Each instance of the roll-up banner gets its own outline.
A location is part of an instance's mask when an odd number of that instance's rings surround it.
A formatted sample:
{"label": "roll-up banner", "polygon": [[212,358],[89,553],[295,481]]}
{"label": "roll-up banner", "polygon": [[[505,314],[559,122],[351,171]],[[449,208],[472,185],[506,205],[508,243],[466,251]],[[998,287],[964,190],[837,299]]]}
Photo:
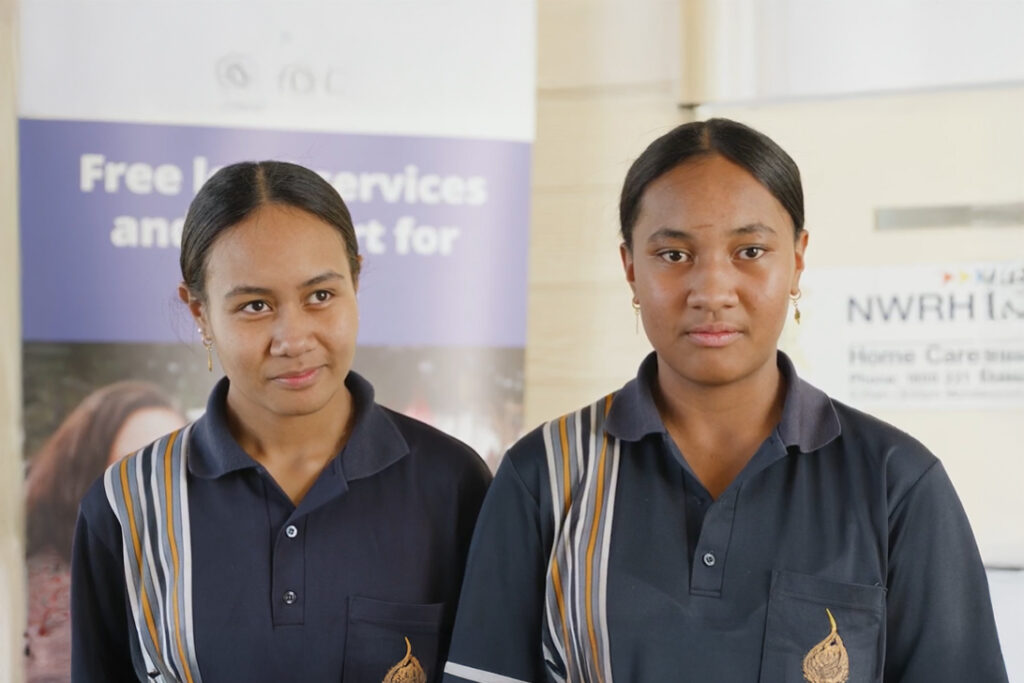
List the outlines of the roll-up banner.
{"label": "roll-up banner", "polygon": [[27,680],[69,680],[68,557],[78,499],[109,462],[202,412],[218,371],[207,373],[205,354],[186,308],[177,299],[179,245],[186,208],[204,181],[222,166],[242,160],[280,159],[313,168],[338,190],[352,213],[364,261],[359,286],[360,330],[354,368],[375,384],[377,401],[433,424],[470,444],[493,466],[521,430],[531,143],[534,117],[535,3],[516,0],[363,1],[276,3],[158,3],[24,0],[21,5],[20,186],[25,439],[30,617],[26,634]]}

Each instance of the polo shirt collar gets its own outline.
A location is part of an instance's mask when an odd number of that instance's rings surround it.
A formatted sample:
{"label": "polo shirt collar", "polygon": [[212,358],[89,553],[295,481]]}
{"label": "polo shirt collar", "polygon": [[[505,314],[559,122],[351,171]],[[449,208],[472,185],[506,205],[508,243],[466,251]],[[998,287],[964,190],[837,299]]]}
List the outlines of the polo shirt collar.
{"label": "polo shirt collar", "polygon": [[206,479],[213,479],[238,470],[258,467],[257,463],[238,445],[228,428],[226,401],[229,385],[228,377],[223,377],[215,386],[208,399],[205,413],[195,421],[192,431],[188,461],[189,470],[192,475]]}
{"label": "polo shirt collar", "polygon": [[356,373],[350,371],[345,383],[352,395],[356,412],[352,431],[339,457],[334,460],[334,464],[341,468],[347,480],[351,481],[372,476],[392,465],[410,452],[409,445],[386,409],[374,402],[374,389],[369,382]]}
{"label": "polo shirt collar", "polygon": [[[777,351],[777,364],[787,384],[783,413],[777,431],[784,446],[808,453],[822,447],[837,437],[840,432],[840,424],[831,401],[825,393],[799,378],[791,361],[785,353]],[[616,393],[605,424],[609,434],[621,440],[638,441],[648,434],[665,434],[665,428],[653,398],[652,388],[657,376],[657,353],[651,352],[641,364],[637,376]]]}
{"label": "polo shirt collar", "polygon": [[619,439],[627,441],[638,441],[648,434],[663,434],[666,430],[656,406],[651,389],[657,377],[657,355],[652,351],[641,364],[636,378],[626,383],[615,395],[605,423],[606,432]]}
{"label": "polo shirt collar", "polygon": [[787,355],[779,350],[777,362],[781,372],[787,383],[787,389],[783,412],[778,428],[779,436],[787,448],[795,448],[800,452],[806,453],[820,449],[840,435],[841,429],[840,422],[831,400],[824,392],[803,380],[797,375],[793,364]]}
{"label": "polo shirt collar", "polygon": [[[352,431],[341,453],[326,466],[349,481],[369,477],[383,470],[409,453],[408,444],[386,410],[374,402],[374,390],[371,384],[355,372],[350,371],[344,383],[352,395],[355,414]],[[205,414],[195,422],[190,443],[192,449],[188,461],[190,473],[203,479],[215,479],[231,472],[260,466],[239,445],[228,428],[226,401],[229,385],[228,377],[224,377],[218,382],[209,396]]]}

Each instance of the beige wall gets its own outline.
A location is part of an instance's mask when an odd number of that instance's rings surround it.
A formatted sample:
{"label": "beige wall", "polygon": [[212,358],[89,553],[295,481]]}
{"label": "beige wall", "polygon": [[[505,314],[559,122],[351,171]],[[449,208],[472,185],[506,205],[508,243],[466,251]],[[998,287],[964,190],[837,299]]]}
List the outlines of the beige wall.
{"label": "beige wall", "polygon": [[624,280],[618,253],[617,202],[622,180],[630,163],[654,137],[689,118],[678,106],[679,4],[676,0],[649,0],[640,13],[635,2],[620,0],[597,3],[584,0],[540,0],[538,6],[538,56],[537,131],[534,149],[526,374],[525,424],[527,428],[593,400],[628,380],[650,347],[643,336],[635,334],[630,292]]}
{"label": "beige wall", "polygon": [[0,611],[0,680],[17,683],[22,680],[22,654],[25,607],[21,481],[23,477],[21,450],[21,407],[19,283],[17,224],[15,74],[15,56],[16,40],[14,0],[0,0],[0,322],[0,455],[0,593],[4,607]]}

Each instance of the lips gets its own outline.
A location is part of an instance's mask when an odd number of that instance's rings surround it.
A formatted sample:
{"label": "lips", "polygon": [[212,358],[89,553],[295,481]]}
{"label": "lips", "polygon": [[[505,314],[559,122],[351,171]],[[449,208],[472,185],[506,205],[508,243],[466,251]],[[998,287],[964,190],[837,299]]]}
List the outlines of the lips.
{"label": "lips", "polygon": [[272,381],[285,387],[291,389],[299,389],[304,388],[314,383],[322,367],[318,366],[301,370],[291,371],[277,375],[272,377]]}
{"label": "lips", "polygon": [[736,327],[726,324],[710,324],[694,326],[686,330],[685,334],[688,339],[697,346],[709,348],[720,348],[729,345],[741,337],[741,333]]}

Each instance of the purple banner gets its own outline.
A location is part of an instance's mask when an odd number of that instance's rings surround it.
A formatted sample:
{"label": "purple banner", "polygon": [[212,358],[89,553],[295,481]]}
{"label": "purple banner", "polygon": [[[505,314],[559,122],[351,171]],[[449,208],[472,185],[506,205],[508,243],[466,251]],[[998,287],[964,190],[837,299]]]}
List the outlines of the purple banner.
{"label": "purple banner", "polygon": [[23,336],[26,341],[95,342],[170,342],[192,338],[190,318],[176,298],[180,230],[187,206],[203,181],[218,167],[240,160],[283,159],[320,171],[344,196],[357,226],[364,263],[360,284],[361,344],[372,346],[435,346],[524,347],[525,340],[530,144],[520,142],[24,119],[20,121],[20,196],[22,271]]}

